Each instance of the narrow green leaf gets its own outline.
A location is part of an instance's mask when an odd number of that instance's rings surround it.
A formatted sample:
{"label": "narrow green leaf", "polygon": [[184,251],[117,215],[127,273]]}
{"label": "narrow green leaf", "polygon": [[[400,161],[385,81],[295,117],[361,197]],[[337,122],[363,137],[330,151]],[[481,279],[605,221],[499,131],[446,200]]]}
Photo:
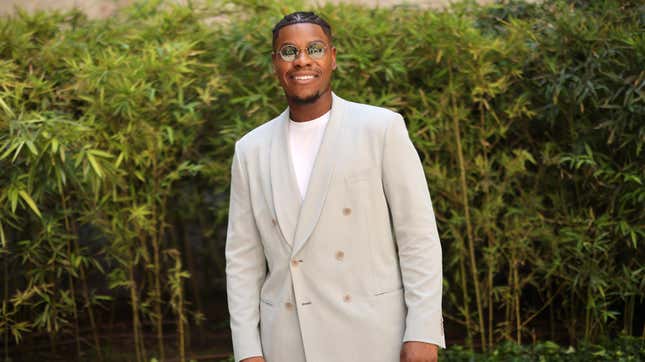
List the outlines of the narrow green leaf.
{"label": "narrow green leaf", "polygon": [[52,138],[51,148],[53,153],[56,153],[58,151],[59,143],[57,139],[56,138]]}
{"label": "narrow green leaf", "polygon": [[3,248],[6,248],[7,246],[6,238],[4,232],[4,228],[1,220],[0,223],[0,241],[1,243]]}
{"label": "narrow green leaf", "polygon": [[61,161],[65,162],[66,157],[65,156],[65,147],[64,145],[60,145],[59,150],[60,157]]}
{"label": "narrow green leaf", "polygon": [[12,159],[12,162],[14,162],[19,154],[21,150],[24,145],[24,141],[23,141],[19,143],[17,148]]}
{"label": "narrow green leaf", "polygon": [[170,144],[174,144],[174,131],[172,127],[166,126],[164,128],[166,132],[168,140]]}
{"label": "narrow green leaf", "polygon": [[18,147],[19,143],[12,143],[5,151],[0,157],[0,160],[4,159],[12,152]]}
{"label": "narrow green leaf", "polygon": [[87,152],[95,156],[106,158],[112,158],[115,157],[111,154],[107,152],[100,150],[96,149],[92,149]]}
{"label": "narrow green leaf", "polygon": [[18,192],[22,199],[27,203],[34,213],[40,217],[42,217],[42,216],[39,210],[36,205],[36,204],[31,197],[26,191],[22,190],[18,191]]}
{"label": "narrow green leaf", "polygon": [[75,268],[78,268],[82,261],[82,257],[80,256],[73,255],[72,258],[72,263]]}
{"label": "narrow green leaf", "polygon": [[121,152],[118,157],[115,163],[115,167],[118,168],[122,162],[124,158],[125,154],[124,152]]}
{"label": "narrow green leaf", "polygon": [[18,194],[15,189],[11,188],[10,188],[8,192],[8,196],[10,201],[11,208],[11,212],[14,213],[15,213],[17,206],[18,198]]}
{"label": "narrow green leaf", "polygon": [[103,177],[103,173],[102,169],[100,165],[91,153],[88,153],[87,156],[90,163],[93,169],[98,176],[102,178]]}
{"label": "narrow green leaf", "polygon": [[0,97],[0,107],[2,107],[7,114],[12,118],[15,118],[15,114],[14,113],[11,109],[4,101],[2,97]]}
{"label": "narrow green leaf", "polygon": [[33,142],[34,141],[28,140],[26,141],[26,145],[27,145],[29,150],[31,151],[33,155],[37,156],[38,155],[38,151],[36,147]]}

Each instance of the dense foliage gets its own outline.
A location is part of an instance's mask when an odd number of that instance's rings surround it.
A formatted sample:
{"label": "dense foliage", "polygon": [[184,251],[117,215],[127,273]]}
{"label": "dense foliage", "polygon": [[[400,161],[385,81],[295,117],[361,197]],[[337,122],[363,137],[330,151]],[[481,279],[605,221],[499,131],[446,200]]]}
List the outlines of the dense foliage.
{"label": "dense foliage", "polygon": [[474,352],[457,345],[441,351],[439,359],[443,362],[463,362],[467,361],[488,362],[506,361],[511,362],[577,362],[600,361],[622,362],[641,361],[645,359],[645,350],[643,346],[643,340],[632,337],[623,337],[600,344],[582,344],[576,348],[572,347],[562,347],[552,342],[540,342],[533,345],[520,346],[512,342],[503,342],[487,352]]}
{"label": "dense foliage", "polygon": [[[645,349],[643,340],[635,337],[621,337],[610,341],[606,340],[599,344],[582,343],[577,347],[570,346],[564,347],[550,341],[536,343],[532,345],[519,345],[513,342],[504,342],[485,352],[476,352],[461,345],[453,345],[439,351],[439,361],[446,362],[497,362],[501,361],[508,362],[580,362],[597,361],[620,362],[639,362],[645,360]],[[235,362],[231,355],[226,362]]]}
{"label": "dense foliage", "polygon": [[[338,61],[333,88],[343,98],[392,108],[402,113],[423,162],[437,215],[444,251],[444,306],[449,336],[463,334],[466,345],[492,349],[509,340],[520,344],[549,339],[571,344],[624,334],[642,336],[645,281],[645,184],[643,145],[645,141],[645,9],[636,2],[611,0],[566,2],[552,1],[533,4],[505,0],[505,5],[481,7],[465,2],[443,12],[407,7],[375,9],[343,5],[318,8],[334,27]],[[272,73],[270,28],[286,13],[303,7],[298,3],[242,0],[190,7],[147,1],[106,20],[89,20],[78,12],[23,14],[0,19],[0,230],[2,275],[0,323],[3,355],[6,359],[32,338],[49,334],[54,353],[61,337],[73,337],[76,356],[104,356],[101,346],[111,343],[100,328],[112,320],[102,311],[127,307],[136,361],[165,357],[164,335],[177,334],[172,349],[183,361],[190,327],[203,320],[223,324],[204,311],[223,304],[223,256],[230,157],[237,137],[280,113],[286,104]],[[156,336],[144,340],[145,330]]]}

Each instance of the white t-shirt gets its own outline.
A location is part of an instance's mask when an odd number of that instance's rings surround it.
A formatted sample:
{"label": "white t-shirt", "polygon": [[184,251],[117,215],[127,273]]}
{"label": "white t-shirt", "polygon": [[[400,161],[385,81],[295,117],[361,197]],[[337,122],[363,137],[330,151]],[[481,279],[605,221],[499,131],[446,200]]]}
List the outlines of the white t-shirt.
{"label": "white t-shirt", "polygon": [[288,133],[290,150],[295,173],[302,200],[304,200],[307,190],[312,170],[322,141],[326,126],[330,118],[331,110],[320,117],[309,121],[301,122],[297,122],[290,120]]}

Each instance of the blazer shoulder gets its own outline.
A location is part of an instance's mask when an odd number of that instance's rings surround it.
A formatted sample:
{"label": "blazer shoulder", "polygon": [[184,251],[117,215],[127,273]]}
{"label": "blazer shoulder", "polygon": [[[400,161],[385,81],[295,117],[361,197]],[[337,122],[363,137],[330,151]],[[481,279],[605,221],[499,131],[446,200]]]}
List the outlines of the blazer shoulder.
{"label": "blazer shoulder", "polygon": [[362,128],[366,128],[378,132],[382,132],[388,129],[394,122],[403,122],[403,117],[398,112],[382,107],[347,101],[347,107],[348,113],[353,123]]}
{"label": "blazer shoulder", "polygon": [[249,131],[236,142],[236,147],[238,151],[245,152],[253,149],[266,147],[270,147],[270,142],[272,138],[274,130],[278,123],[280,116],[268,121]]}

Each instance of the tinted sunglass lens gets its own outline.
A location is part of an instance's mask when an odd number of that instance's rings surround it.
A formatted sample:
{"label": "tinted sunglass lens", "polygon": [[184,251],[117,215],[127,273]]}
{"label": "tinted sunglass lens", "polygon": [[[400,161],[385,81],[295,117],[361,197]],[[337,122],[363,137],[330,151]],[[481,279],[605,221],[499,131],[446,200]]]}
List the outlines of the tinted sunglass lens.
{"label": "tinted sunglass lens", "polygon": [[315,43],[308,46],[307,51],[308,55],[313,58],[318,59],[323,57],[324,55],[325,50],[324,45],[317,43]]}
{"label": "tinted sunglass lens", "polygon": [[298,51],[298,49],[294,46],[285,46],[281,48],[279,52],[282,59],[286,61],[292,61],[296,58]]}

